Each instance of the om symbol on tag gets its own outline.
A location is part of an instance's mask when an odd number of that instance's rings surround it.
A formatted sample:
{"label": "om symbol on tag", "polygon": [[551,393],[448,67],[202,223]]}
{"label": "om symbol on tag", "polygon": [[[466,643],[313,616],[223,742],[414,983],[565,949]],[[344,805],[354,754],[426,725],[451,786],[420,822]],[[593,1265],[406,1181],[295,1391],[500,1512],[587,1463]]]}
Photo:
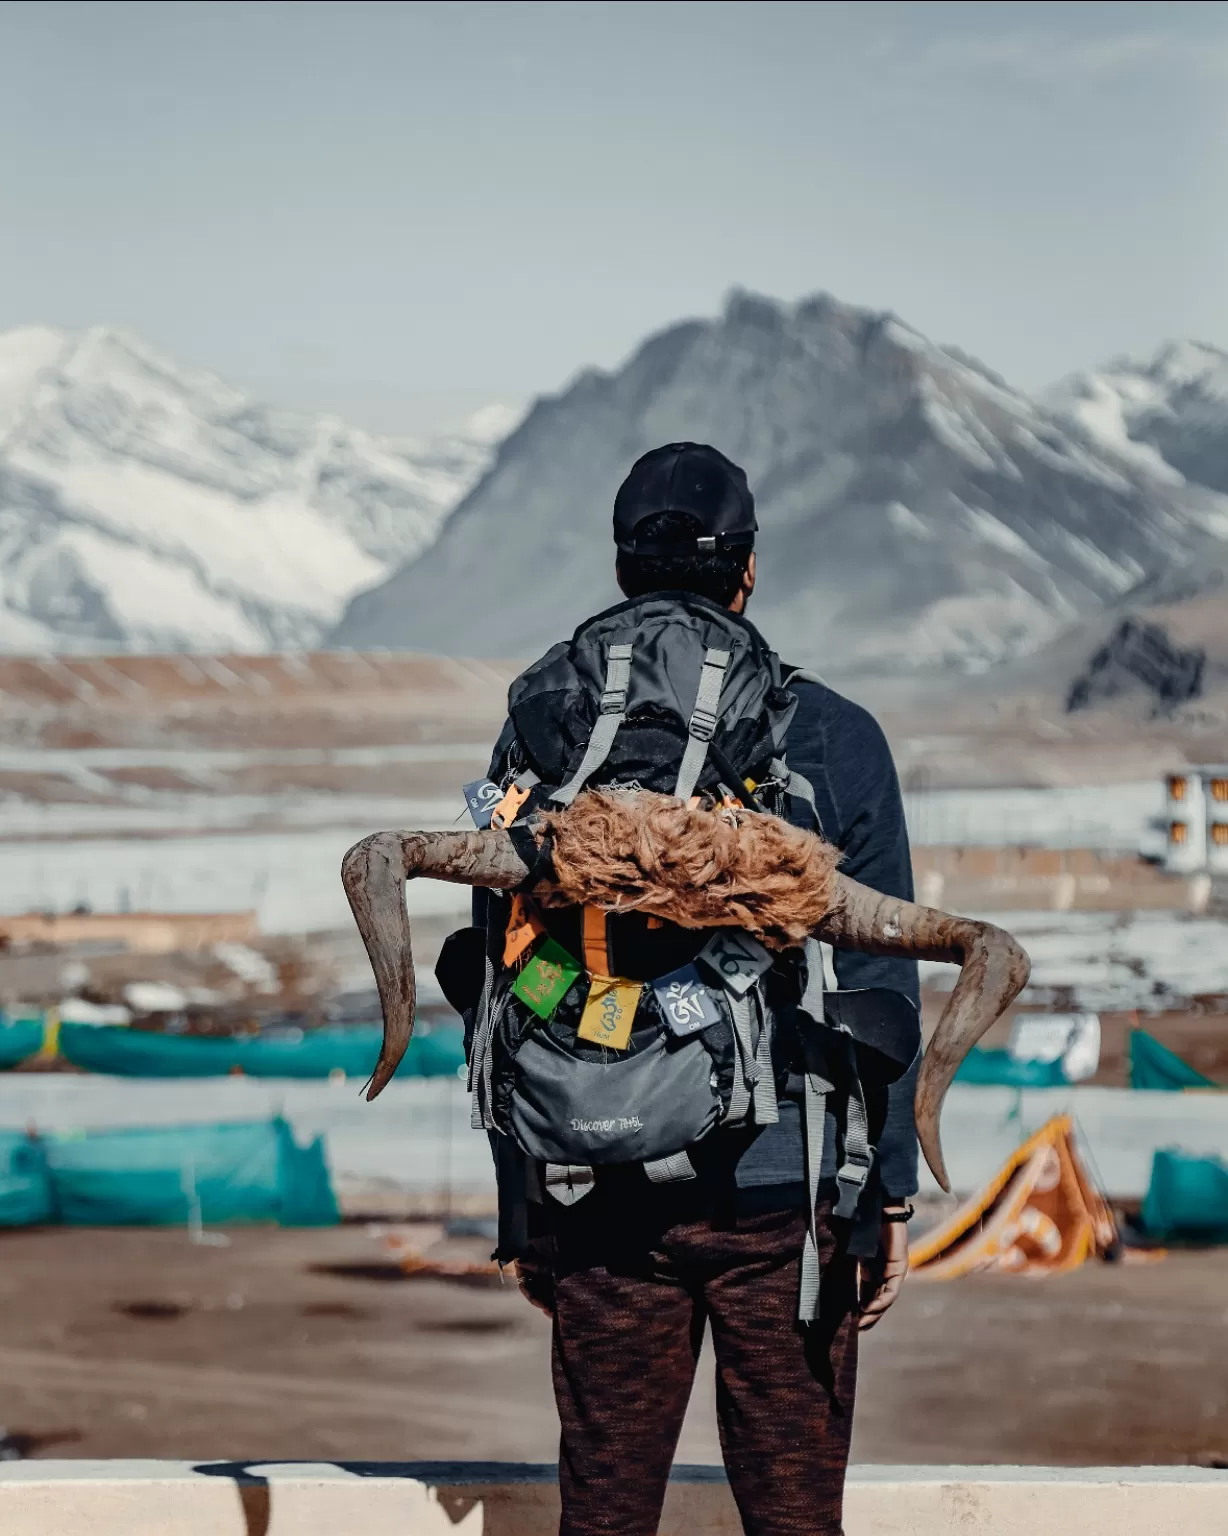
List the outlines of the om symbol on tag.
{"label": "om symbol on tag", "polygon": [[463,794],[473,822],[479,830],[485,830],[489,828],[493,812],[503,796],[503,791],[489,779],[467,783],[463,787]]}
{"label": "om symbol on tag", "polygon": [[696,966],[691,964],[656,980],[652,984],[657,1002],[667,1027],[677,1036],[687,1036],[720,1021],[721,1015],[718,1003],[704,982]]}

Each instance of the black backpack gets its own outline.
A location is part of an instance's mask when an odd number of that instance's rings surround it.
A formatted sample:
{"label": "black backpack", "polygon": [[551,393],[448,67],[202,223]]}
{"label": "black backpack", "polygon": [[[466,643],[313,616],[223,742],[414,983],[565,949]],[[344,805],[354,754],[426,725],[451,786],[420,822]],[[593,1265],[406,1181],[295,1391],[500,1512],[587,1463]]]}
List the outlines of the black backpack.
{"label": "black backpack", "polygon": [[[692,930],[632,914],[607,914],[591,908],[533,909],[524,896],[486,895],[484,926],[451,937],[436,968],[442,987],[466,1018],[473,1125],[514,1143],[527,1159],[529,1201],[548,1194],[568,1205],[586,1195],[600,1166],[639,1164],[653,1183],[693,1178],[696,1149],[718,1130],[775,1124],[780,1098],[794,1094],[805,1102],[812,1202],[817,1186],[827,1096],[842,1088],[841,1216],[854,1216],[874,1162],[863,1078],[889,1080],[910,1065],[912,1048],[868,1021],[912,1006],[892,993],[824,994],[818,943],[775,955],[739,929]],[[786,816],[796,798],[821,832],[812,786],[785,762],[785,734],[798,704],[779,660],[748,620],[692,593],[659,593],[625,602],[591,619],[519,676],[509,689],[509,723],[488,782],[465,787],[476,823],[509,827],[530,860],[537,854],[526,824],[537,809],[568,806],[585,788],[625,789],[735,801],[758,810]],[[810,1316],[817,1301],[817,1257],[811,1242],[801,1314]],[[476,999],[470,980],[476,972],[484,979]],[[864,1018],[862,1045],[850,1026]]]}

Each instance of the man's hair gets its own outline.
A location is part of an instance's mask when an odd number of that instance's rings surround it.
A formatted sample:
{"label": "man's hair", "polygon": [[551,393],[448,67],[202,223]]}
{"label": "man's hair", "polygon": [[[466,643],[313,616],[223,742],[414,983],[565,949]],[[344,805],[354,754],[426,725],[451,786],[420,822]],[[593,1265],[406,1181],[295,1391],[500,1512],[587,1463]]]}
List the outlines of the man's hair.
{"label": "man's hair", "polygon": [[750,551],[747,547],[700,553],[692,542],[705,531],[698,519],[689,512],[664,511],[642,520],[636,527],[637,538],[658,543],[679,540],[691,541],[689,547],[682,543],[677,554],[653,555],[620,552],[617,561],[620,584],[627,597],[634,598],[659,591],[683,591],[695,593],[727,607],[732,602],[741,586]]}

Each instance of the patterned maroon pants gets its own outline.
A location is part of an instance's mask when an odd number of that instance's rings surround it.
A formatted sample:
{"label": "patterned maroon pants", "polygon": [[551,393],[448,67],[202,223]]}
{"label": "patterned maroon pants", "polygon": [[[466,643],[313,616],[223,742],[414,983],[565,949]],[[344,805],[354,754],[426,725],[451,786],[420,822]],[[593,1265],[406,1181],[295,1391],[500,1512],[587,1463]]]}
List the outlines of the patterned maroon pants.
{"label": "patterned maroon pants", "polygon": [[796,1316],[805,1214],[793,1212],[736,1216],[697,1210],[684,1188],[659,1190],[640,1184],[633,1190],[597,1189],[573,1208],[552,1212],[555,1323],[552,1373],[561,1425],[562,1536],[655,1536],[706,1324],[711,1326],[716,1359],[719,1432],[727,1472],[747,1536],[839,1536],[854,1400],[857,1346],[855,1262],[840,1248],[821,1206],[822,1322],[802,1330]]}

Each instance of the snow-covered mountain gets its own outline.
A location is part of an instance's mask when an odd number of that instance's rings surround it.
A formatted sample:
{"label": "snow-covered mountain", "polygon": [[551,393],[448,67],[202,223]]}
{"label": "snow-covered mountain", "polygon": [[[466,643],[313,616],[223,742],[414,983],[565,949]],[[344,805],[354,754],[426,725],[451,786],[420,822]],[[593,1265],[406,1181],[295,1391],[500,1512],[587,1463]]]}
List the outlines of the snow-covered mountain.
{"label": "snow-covered mountain", "polygon": [[421,552],[434,538],[444,516],[485,470],[493,445],[514,423],[514,415],[497,406],[482,414],[463,433],[427,442],[382,439],[330,418],[299,415],[260,406],[209,374],[175,364],[130,334],[103,328],[77,332],[31,327],[0,334],[0,650],[254,650],[311,645],[339,618],[347,599]]}
{"label": "snow-covered mountain", "polygon": [[1165,344],[1149,359],[1118,358],[1100,371],[1077,374],[1054,387],[1044,398],[1056,411],[1076,421],[1108,449],[1133,455],[1139,463],[1175,483],[1183,479],[1228,494],[1228,353],[1204,343],[1181,341]]}
{"label": "snow-covered mountain", "polygon": [[500,656],[533,654],[616,596],[609,523],[614,490],[634,457],[653,445],[686,437],[714,442],[746,467],[759,500],[762,576],[752,615],[789,659],[842,670],[923,665],[979,666],[1030,653],[1099,616],[1187,600],[1228,581],[1228,355],[1191,341],[1073,377],[1033,400],[958,351],[933,344],[891,315],[856,309],[822,294],[792,306],[737,292],[716,319],[685,322],[650,339],[615,373],[587,372],[535,407],[514,432],[514,413],[493,407],[459,434],[426,442],[377,438],[341,422],[262,407],[210,375],[174,364],[129,333],[28,328],[0,335],[0,650],[264,650],[330,643]]}
{"label": "snow-covered mountain", "polygon": [[[1173,414],[1132,415],[1120,431],[1072,399],[1034,401],[961,352],[933,344],[891,315],[858,309],[821,294],[790,306],[738,291],[717,319],[680,324],[650,339],[616,373],[585,372],[559,395],[539,401],[423,556],[352,601],[332,643],[502,656],[538,653],[586,615],[617,599],[609,525],[614,491],[633,459],[653,445],[686,438],[712,442],[745,467],[758,500],[761,580],[751,614],[787,659],[838,668],[927,665],[980,666],[1035,650],[1069,626],[1113,607],[1158,571],[1223,556],[1228,529],[1228,487],[1207,470],[1201,484],[1175,467]],[[1176,350],[1152,393],[1185,422],[1189,401],[1218,400],[1216,378],[1191,366],[1192,352]],[[1213,462],[1215,449],[1190,429],[1189,452]],[[1092,401],[1114,385],[1088,385]]]}

